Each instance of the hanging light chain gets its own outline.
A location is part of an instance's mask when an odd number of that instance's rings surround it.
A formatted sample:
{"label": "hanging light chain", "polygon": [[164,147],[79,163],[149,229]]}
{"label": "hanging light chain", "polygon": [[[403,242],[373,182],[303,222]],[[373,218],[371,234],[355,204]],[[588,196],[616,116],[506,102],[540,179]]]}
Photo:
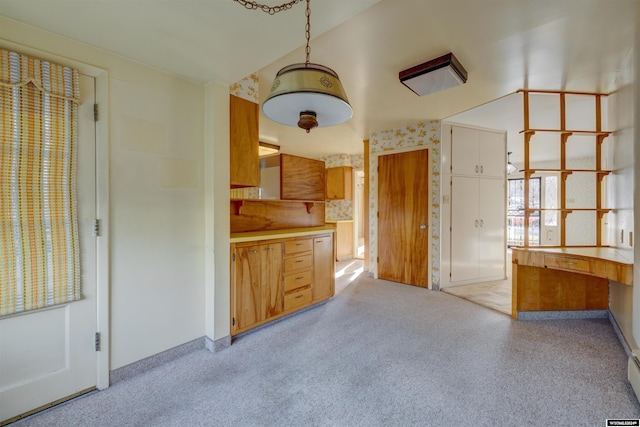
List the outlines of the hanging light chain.
{"label": "hanging light chain", "polygon": [[305,28],[306,44],[305,53],[306,51],[306,64],[310,64],[310,51],[311,53],[310,44],[310,14],[311,16],[310,7],[310,0],[306,0],[306,9],[305,13],[307,20]]}
{"label": "hanging light chain", "polygon": [[287,3],[277,6],[270,6],[258,3],[254,1],[242,0],[233,0],[242,5],[247,9],[254,10],[258,9],[270,15],[274,15],[274,14],[282,11],[291,9],[295,5],[301,2],[303,0],[293,0]]}
{"label": "hanging light chain", "polygon": [[[293,0],[278,6],[271,6],[260,4],[255,1],[243,0],[233,0],[242,5],[247,9],[252,10],[261,10],[269,15],[273,15],[278,12],[291,9],[295,5],[301,2],[303,0]],[[306,12],[305,10],[306,20],[305,32],[306,40],[306,49],[305,47],[306,59],[305,64],[310,64],[310,55],[311,51],[310,46],[310,18],[311,14],[310,7],[310,0],[306,0]]]}

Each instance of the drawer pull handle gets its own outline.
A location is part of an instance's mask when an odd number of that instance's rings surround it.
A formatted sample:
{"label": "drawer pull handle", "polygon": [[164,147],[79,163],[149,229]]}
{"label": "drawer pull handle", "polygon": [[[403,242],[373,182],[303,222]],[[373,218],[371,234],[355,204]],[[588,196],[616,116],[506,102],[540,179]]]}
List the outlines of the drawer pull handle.
{"label": "drawer pull handle", "polygon": [[578,262],[563,261],[564,264],[571,265],[576,265],[577,263]]}
{"label": "drawer pull handle", "polygon": [[257,250],[252,250],[248,251],[249,254],[253,254],[257,253]]}
{"label": "drawer pull handle", "polygon": [[305,278],[302,276],[298,277],[294,280],[301,280]]}
{"label": "drawer pull handle", "polygon": [[303,295],[299,295],[294,298],[297,299],[303,298]]}
{"label": "drawer pull handle", "polygon": [[303,243],[296,243],[295,247],[296,246],[303,246]]}
{"label": "drawer pull handle", "polygon": [[297,260],[296,263],[300,263],[304,262],[304,260]]}

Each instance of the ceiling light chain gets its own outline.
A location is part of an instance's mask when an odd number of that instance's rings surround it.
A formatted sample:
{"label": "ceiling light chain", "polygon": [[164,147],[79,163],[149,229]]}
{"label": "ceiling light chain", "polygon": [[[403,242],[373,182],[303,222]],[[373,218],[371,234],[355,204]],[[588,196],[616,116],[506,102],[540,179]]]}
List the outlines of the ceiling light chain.
{"label": "ceiling light chain", "polygon": [[[310,12],[310,0],[306,0],[306,24],[305,29],[306,45],[305,49],[306,57],[305,63],[292,64],[283,68],[277,73],[269,94],[262,105],[262,111],[266,117],[278,123],[289,126],[297,126],[309,133],[312,128],[323,126],[331,126],[340,124],[350,119],[353,115],[353,111],[336,72],[325,66],[310,62],[310,41],[311,35]],[[263,5],[251,0],[233,0],[250,10],[259,9],[271,15],[281,11],[290,9],[303,0],[293,0],[287,3],[274,7]]]}
{"label": "ceiling light chain", "polygon": [[255,10],[259,9],[268,14],[273,15],[278,12],[291,9],[295,5],[301,2],[303,0],[293,0],[287,3],[277,6],[271,6],[260,4],[254,1],[242,0],[234,0],[245,7],[246,9]]}
{"label": "ceiling light chain", "polygon": [[305,64],[309,64],[310,62],[310,51],[311,53],[310,44],[310,13],[311,15],[310,8],[310,0],[306,0],[306,9],[305,13],[307,20],[306,26],[305,28],[306,42],[306,46],[305,50],[306,54],[306,60]]}

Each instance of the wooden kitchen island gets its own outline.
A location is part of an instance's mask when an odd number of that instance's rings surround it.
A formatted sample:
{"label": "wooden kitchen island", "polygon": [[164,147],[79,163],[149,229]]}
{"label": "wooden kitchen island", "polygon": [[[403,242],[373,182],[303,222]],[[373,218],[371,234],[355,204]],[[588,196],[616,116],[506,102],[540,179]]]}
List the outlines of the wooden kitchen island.
{"label": "wooden kitchen island", "polygon": [[568,312],[609,310],[609,280],[615,281],[626,285],[633,285],[633,261],[628,259],[618,249],[605,247],[571,247],[512,248],[512,315],[514,319],[531,317],[525,315],[540,312]]}

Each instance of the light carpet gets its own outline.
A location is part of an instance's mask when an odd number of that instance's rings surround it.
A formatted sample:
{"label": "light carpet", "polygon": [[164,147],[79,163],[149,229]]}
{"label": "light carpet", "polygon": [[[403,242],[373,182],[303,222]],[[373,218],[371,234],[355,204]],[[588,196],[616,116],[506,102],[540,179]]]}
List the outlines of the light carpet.
{"label": "light carpet", "polygon": [[602,426],[607,418],[640,418],[640,405],[626,379],[627,358],[608,320],[519,321],[447,294],[360,276],[329,302],[241,337],[229,348],[213,355],[203,349],[121,382],[101,392],[78,399],[20,422],[26,426],[439,426]]}

